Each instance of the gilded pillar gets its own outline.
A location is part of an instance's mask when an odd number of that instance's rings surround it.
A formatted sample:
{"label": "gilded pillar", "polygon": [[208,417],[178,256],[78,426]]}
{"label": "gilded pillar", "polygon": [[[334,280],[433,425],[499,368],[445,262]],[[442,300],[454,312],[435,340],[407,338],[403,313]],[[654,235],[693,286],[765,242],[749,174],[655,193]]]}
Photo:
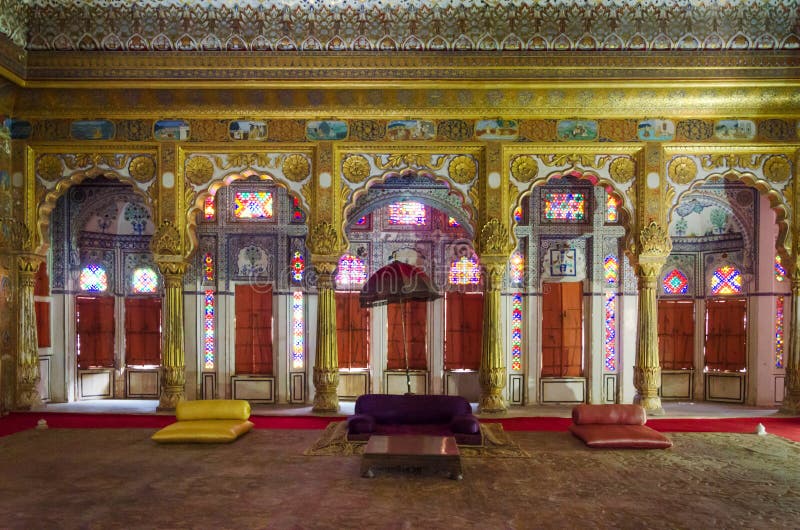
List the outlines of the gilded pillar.
{"label": "gilded pillar", "polygon": [[636,359],[634,369],[634,384],[636,391],[634,402],[643,406],[649,415],[664,415],[658,391],[660,385],[661,375],[658,347],[658,321],[656,292],[659,274],[672,247],[670,239],[664,227],[652,221],[640,234],[640,250],[637,269],[639,284],[639,296]]}
{"label": "gilded pillar", "polygon": [[158,410],[172,410],[176,408],[178,402],[185,398],[185,364],[184,331],[183,278],[187,265],[179,256],[157,256],[156,261],[164,279],[164,302],[163,306],[164,324],[162,335],[161,389]]}
{"label": "gilded pillar", "polygon": [[792,268],[792,297],[791,320],[789,327],[789,341],[787,353],[784,365],[785,370],[784,398],[779,412],[796,415],[800,413],[800,268],[796,262]]}
{"label": "gilded pillar", "polygon": [[18,321],[18,346],[17,351],[15,408],[21,410],[28,410],[42,403],[37,386],[40,380],[36,320],[34,305],[34,289],[36,281],[36,274],[42,261],[42,257],[34,254],[18,254],[17,259],[19,308]]}
{"label": "gilded pillar", "polygon": [[339,405],[337,391],[339,380],[337,333],[335,294],[333,283],[333,276],[336,266],[336,262],[326,261],[315,262],[318,283],[317,338],[315,360],[313,371],[313,381],[315,389],[312,412],[339,412]]}
{"label": "gilded pillar", "polygon": [[507,411],[507,406],[503,397],[503,390],[506,384],[506,376],[505,355],[503,349],[503,344],[501,314],[501,289],[506,263],[504,259],[495,257],[481,259],[485,274],[484,280],[485,284],[481,359],[479,371],[479,379],[481,390],[479,401],[479,411],[487,413],[498,413]]}

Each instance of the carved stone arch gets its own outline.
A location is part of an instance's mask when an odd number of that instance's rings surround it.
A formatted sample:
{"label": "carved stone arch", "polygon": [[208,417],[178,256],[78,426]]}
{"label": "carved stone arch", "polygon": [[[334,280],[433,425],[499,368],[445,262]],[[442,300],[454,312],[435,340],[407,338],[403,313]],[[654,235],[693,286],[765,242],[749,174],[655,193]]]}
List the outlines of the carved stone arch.
{"label": "carved stone arch", "polygon": [[423,171],[407,169],[400,172],[388,172],[381,176],[371,179],[361,188],[354,191],[344,209],[344,228],[357,219],[390,203],[405,200],[414,200],[435,208],[452,217],[465,228],[471,237],[475,235],[475,225],[477,221],[477,213],[465,200],[464,196],[457,190],[452,188],[448,180]]}
{"label": "carved stone arch", "polygon": [[198,213],[203,214],[205,200],[208,196],[215,195],[219,189],[230,186],[234,181],[245,180],[256,176],[263,181],[268,181],[284,189],[290,197],[296,197],[300,199],[300,207],[308,220],[309,216],[309,207],[303,194],[293,191],[289,184],[281,178],[265,172],[247,169],[240,172],[232,172],[217,180],[212,181],[205,190],[198,192],[194,200],[188,202],[186,214],[187,242],[186,257],[189,258],[198,247],[197,228]]}

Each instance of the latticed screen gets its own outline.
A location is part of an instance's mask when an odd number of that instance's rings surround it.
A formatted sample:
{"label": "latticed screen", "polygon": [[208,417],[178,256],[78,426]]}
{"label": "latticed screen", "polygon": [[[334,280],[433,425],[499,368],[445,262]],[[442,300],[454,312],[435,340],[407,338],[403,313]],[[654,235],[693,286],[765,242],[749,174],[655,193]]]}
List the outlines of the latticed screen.
{"label": "latticed screen", "polygon": [[152,293],[156,292],[158,285],[158,279],[157,275],[153,269],[149,267],[145,267],[143,268],[137,268],[134,272],[132,278],[132,289],[134,293]]}
{"label": "latticed screen", "polygon": [[784,296],[779,296],[776,300],[775,334],[775,367],[779,369],[784,367]]}
{"label": "latticed screen", "polygon": [[480,267],[475,257],[469,257],[463,256],[452,262],[449,273],[449,283],[453,285],[477,285],[480,281]]}
{"label": "latticed screen", "polygon": [[423,204],[418,202],[405,201],[394,203],[388,205],[388,223],[394,225],[405,225],[424,226],[427,220],[425,208]]}
{"label": "latticed screen", "polygon": [[544,193],[544,205],[543,209],[545,220],[552,221],[583,221],[585,218],[585,195],[582,193]]}
{"label": "latticed screen", "polygon": [[84,291],[99,292],[103,292],[107,290],[108,286],[108,279],[106,271],[102,266],[95,264],[88,264],[82,271],[79,278],[80,289]]}
{"label": "latticed screen", "polygon": [[366,268],[364,261],[357,257],[349,254],[340,257],[336,278],[337,286],[354,286],[362,284],[366,281],[367,277]]}
{"label": "latticed screen", "polygon": [[204,300],[204,330],[203,334],[204,344],[204,370],[213,370],[215,366],[215,294],[213,290],[206,290]]}
{"label": "latticed screen", "polygon": [[688,280],[684,274],[678,269],[673,269],[670,273],[665,276],[663,282],[663,289],[665,294],[686,294],[688,290]]}
{"label": "latticed screen", "polygon": [[291,277],[294,282],[302,282],[305,268],[304,257],[299,251],[295,251],[292,256],[290,263]]}
{"label": "latticed screen", "polygon": [[522,321],[522,293],[514,293],[512,300],[512,313],[511,322],[512,326],[511,343],[511,354],[512,358],[511,367],[512,371],[520,371],[521,369]]}
{"label": "latticed screen", "polygon": [[509,279],[512,284],[521,284],[524,279],[524,258],[519,251],[515,251],[511,256],[509,263]]}
{"label": "latticed screen", "polygon": [[718,268],[714,273],[711,280],[711,292],[715,295],[723,295],[740,293],[742,289],[742,281],[741,272],[733,266],[724,266]]}
{"label": "latticed screen", "polygon": [[618,260],[615,255],[610,254],[605,257],[604,262],[604,274],[606,283],[610,285],[615,285],[618,281],[619,267]]}
{"label": "latticed screen", "polygon": [[302,370],[304,366],[304,299],[302,291],[294,291],[292,301],[292,370]]}
{"label": "latticed screen", "polygon": [[235,192],[234,197],[234,216],[238,219],[271,219],[273,216],[273,196],[271,192],[262,191],[260,192]]}
{"label": "latticed screen", "polygon": [[617,297],[615,293],[607,292],[605,298],[605,315],[604,338],[604,362],[605,370],[611,372],[616,372],[616,301]]}

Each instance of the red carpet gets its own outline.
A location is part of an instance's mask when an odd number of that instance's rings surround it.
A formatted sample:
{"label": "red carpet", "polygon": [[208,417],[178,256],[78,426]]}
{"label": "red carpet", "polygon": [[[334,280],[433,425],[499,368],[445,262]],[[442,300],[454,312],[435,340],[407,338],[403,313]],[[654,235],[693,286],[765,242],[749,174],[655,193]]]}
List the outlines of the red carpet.
{"label": "red carpet", "polygon": [[[0,418],[0,437],[35,427],[40,419],[45,419],[49,428],[136,428],[159,429],[175,421],[174,416],[164,415],[57,413],[40,412],[19,412]],[[713,432],[754,433],[758,423],[764,424],[767,432],[800,442],[800,417],[785,418],[756,417],[751,418],[657,418],[648,420],[647,425],[661,432]],[[324,429],[330,422],[344,420],[344,416],[329,417],[309,416],[262,416],[254,415],[250,418],[258,429]],[[566,431],[571,423],[571,418],[553,417],[515,417],[508,418],[480,419],[484,422],[502,423],[506,431]]]}

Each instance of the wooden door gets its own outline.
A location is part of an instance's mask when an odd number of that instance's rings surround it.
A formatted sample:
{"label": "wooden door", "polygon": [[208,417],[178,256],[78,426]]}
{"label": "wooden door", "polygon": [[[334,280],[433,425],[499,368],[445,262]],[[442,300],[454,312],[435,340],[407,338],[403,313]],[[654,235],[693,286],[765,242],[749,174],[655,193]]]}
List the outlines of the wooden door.
{"label": "wooden door", "polygon": [[76,300],[77,338],[77,363],[79,369],[83,369],[114,366],[114,347],[115,335],[114,296],[88,297],[78,296]]}
{"label": "wooden door", "polygon": [[660,299],[658,303],[658,328],[660,364],[662,369],[670,370],[693,369],[694,315],[694,300]]}
{"label": "wooden door", "polygon": [[582,377],[582,358],[583,336],[582,313],[582,282],[568,282],[564,283],[543,283],[542,306],[542,377]]}
{"label": "wooden door", "polygon": [[273,375],[272,328],[272,286],[257,286],[246,285],[236,285],[235,290],[236,321],[235,344],[235,362],[236,374]]}
{"label": "wooden door", "polygon": [[484,299],[482,293],[473,293],[454,291],[448,291],[445,296],[445,310],[446,316],[445,323],[444,370],[455,370],[459,369],[478,370],[480,366],[483,330],[483,311]]}
{"label": "wooden door", "polygon": [[740,371],[746,368],[746,299],[742,298],[707,299],[705,358],[706,369],[714,371]]}
{"label": "wooden door", "polygon": [[348,369],[365,369],[369,367],[369,333],[370,329],[369,320],[370,314],[368,308],[360,307],[359,292],[337,292],[335,296],[337,327],[337,343],[339,368]]}

